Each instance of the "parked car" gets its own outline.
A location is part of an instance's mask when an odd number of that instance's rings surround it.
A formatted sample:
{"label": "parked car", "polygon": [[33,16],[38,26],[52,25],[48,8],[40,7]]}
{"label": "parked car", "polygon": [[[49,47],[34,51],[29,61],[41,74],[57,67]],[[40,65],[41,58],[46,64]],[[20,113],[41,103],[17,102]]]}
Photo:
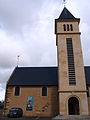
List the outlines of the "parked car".
{"label": "parked car", "polygon": [[18,108],[14,107],[16,108],[11,108],[9,111],[7,116],[10,117],[22,117],[23,113],[23,110],[20,108]]}

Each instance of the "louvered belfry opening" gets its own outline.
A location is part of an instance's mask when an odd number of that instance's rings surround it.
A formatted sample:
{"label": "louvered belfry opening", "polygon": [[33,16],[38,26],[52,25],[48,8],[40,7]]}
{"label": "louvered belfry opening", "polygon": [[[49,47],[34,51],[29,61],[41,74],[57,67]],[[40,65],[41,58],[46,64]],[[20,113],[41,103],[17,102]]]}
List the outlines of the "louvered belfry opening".
{"label": "louvered belfry opening", "polygon": [[70,86],[71,85],[75,85],[76,84],[75,71],[74,59],[73,48],[72,39],[71,38],[67,38],[66,41],[67,47],[67,51],[68,63],[68,67],[69,81]]}

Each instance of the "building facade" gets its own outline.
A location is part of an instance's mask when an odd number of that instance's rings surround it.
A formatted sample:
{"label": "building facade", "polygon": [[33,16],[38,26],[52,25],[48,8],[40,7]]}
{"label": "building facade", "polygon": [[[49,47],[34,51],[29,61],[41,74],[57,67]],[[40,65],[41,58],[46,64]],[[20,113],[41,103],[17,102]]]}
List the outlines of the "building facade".
{"label": "building facade", "polygon": [[[30,117],[48,117],[55,116],[57,115],[59,111],[58,110],[58,76],[57,71],[58,71],[57,67],[16,67],[7,83],[6,91],[5,102],[5,110],[4,115],[7,116],[8,112],[11,108],[16,107],[21,108],[23,111],[23,116]],[[30,106],[31,103],[31,108]]]}
{"label": "building facade", "polygon": [[9,110],[10,108],[17,107],[22,108],[23,112],[23,116],[36,117],[36,116],[43,117],[50,117],[58,115],[58,114],[63,115],[89,115],[90,113],[90,97],[89,99],[90,93],[90,67],[84,67],[83,60],[81,45],[80,37],[79,26],[80,19],[76,18],[68,11],[66,7],[64,7],[64,8],[58,19],[55,19],[55,29],[56,39],[58,62],[58,67],[16,67],[9,79],[6,86],[5,103],[5,109],[4,114],[6,117]]}
{"label": "building facade", "polygon": [[[43,89],[45,89],[45,85],[44,87],[38,86],[32,86],[34,87],[28,86],[29,87],[20,86],[20,93],[15,95],[16,90],[15,92],[15,90],[17,86],[15,87],[8,87],[8,90],[7,95],[9,94],[9,99],[8,96],[7,97],[6,110],[5,114],[7,117],[8,111],[8,110],[14,107],[22,108],[23,112],[23,116],[27,117],[31,116],[29,117],[47,117],[56,116],[58,113],[58,100],[57,91],[57,87],[53,86],[49,86],[46,88],[48,92],[48,95],[45,94],[44,96],[44,93],[42,94]],[[30,104],[28,99],[30,99],[31,103],[32,101],[31,105],[32,105],[30,108],[29,104]]]}

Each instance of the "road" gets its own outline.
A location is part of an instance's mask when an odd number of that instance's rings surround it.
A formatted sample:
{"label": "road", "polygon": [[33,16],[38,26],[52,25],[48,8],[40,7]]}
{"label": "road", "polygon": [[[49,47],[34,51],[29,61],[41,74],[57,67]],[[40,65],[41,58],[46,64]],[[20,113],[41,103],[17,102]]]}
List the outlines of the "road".
{"label": "road", "polygon": [[10,118],[4,117],[0,117],[0,120],[52,120],[52,118]]}

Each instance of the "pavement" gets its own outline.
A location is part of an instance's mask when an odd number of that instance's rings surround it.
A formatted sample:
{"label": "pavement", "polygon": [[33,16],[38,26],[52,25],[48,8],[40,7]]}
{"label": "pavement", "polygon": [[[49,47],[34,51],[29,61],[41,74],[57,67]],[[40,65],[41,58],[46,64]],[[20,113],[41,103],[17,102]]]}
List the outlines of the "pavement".
{"label": "pavement", "polygon": [[90,120],[90,116],[86,115],[65,115],[63,116],[59,115],[55,117],[54,116],[53,120]]}
{"label": "pavement", "polygon": [[86,116],[76,115],[66,115],[62,116],[64,115],[59,115],[55,117],[51,118],[38,118],[40,117],[32,118],[28,117],[16,118],[11,118],[3,117],[2,114],[3,111],[0,111],[0,120],[90,120],[90,116]]}
{"label": "pavement", "polygon": [[4,117],[0,117],[0,120],[52,120],[52,118],[10,118]]}
{"label": "pavement", "polygon": [[73,116],[74,115],[66,116],[62,116],[58,115],[58,116],[51,118],[28,118],[30,117],[26,118],[28,117],[24,118],[25,117],[19,118],[10,118],[4,117],[0,117],[0,120],[90,120],[90,116],[82,116],[78,115],[80,116],[75,115]]}

